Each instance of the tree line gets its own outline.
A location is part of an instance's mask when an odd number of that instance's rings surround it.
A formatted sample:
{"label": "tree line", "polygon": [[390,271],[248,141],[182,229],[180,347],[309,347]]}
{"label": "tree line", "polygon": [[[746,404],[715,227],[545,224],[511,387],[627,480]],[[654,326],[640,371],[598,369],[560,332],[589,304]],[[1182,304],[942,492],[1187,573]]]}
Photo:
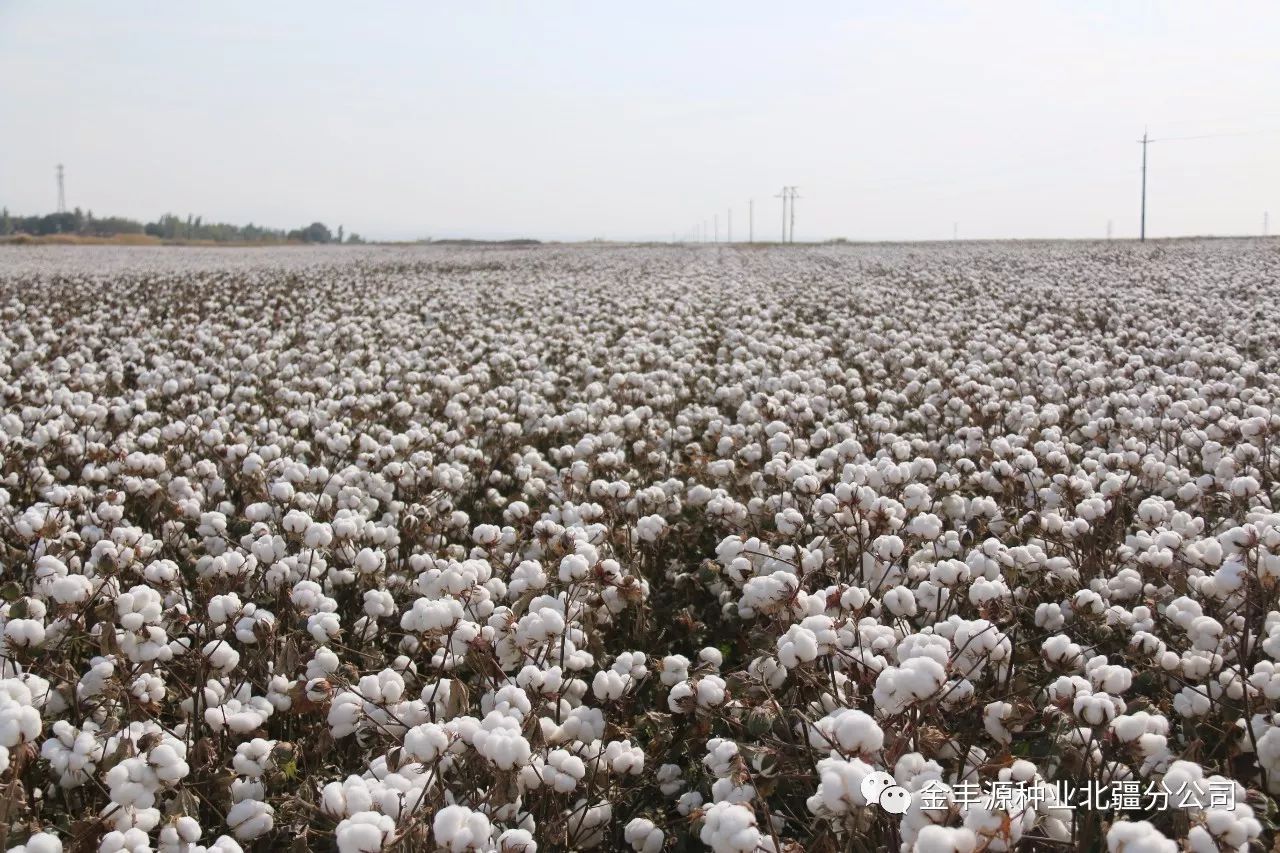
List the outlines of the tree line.
{"label": "tree line", "polygon": [[91,237],[111,237],[119,235],[145,235],[164,240],[195,240],[219,242],[293,242],[316,243],[363,243],[358,234],[345,235],[343,226],[339,226],[335,235],[325,224],[318,222],[292,230],[278,229],[252,224],[243,225],[204,222],[202,217],[188,214],[185,218],[167,212],[153,222],[144,222],[119,216],[95,217],[92,211],[85,212],[78,208],[73,211],[30,216],[14,216],[5,207],[0,213],[0,236],[27,235],[35,236],[68,235]]}

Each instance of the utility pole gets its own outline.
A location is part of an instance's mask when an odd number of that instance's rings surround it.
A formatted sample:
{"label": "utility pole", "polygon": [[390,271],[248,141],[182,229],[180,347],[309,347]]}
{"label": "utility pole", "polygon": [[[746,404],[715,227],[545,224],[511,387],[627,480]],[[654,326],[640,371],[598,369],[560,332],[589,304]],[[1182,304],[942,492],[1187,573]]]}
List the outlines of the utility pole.
{"label": "utility pole", "polygon": [[952,240],[954,241],[958,240],[958,222],[953,222],[953,233]]}
{"label": "utility pole", "polygon": [[1140,241],[1145,241],[1145,227],[1146,193],[1147,155],[1148,137],[1148,133],[1144,128],[1144,135],[1141,141],[1142,147],[1142,192],[1141,207],[1140,230]]}
{"label": "utility pole", "polygon": [[62,164],[58,164],[56,168],[57,182],[57,213],[61,214],[66,212],[65,190],[64,183],[64,168]]}
{"label": "utility pole", "polygon": [[794,243],[795,200],[800,197],[796,194],[797,187],[793,186],[788,189],[790,189],[791,206],[790,209],[790,242]]}
{"label": "utility pole", "polygon": [[784,186],[780,194],[774,197],[782,198],[782,233],[781,242],[787,242],[787,213],[788,187]]}
{"label": "utility pole", "polygon": [[749,199],[749,243],[754,243],[754,199]]}

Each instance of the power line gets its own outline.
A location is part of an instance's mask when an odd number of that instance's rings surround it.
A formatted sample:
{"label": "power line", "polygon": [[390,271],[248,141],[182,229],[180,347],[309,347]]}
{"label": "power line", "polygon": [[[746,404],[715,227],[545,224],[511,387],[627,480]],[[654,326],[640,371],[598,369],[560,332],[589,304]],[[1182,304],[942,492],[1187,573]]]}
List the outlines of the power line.
{"label": "power line", "polygon": [[1258,129],[1247,131],[1217,133],[1158,138],[1147,140],[1152,143],[1159,142],[1184,141],[1219,138],[1236,137],[1275,133],[1278,129]]}

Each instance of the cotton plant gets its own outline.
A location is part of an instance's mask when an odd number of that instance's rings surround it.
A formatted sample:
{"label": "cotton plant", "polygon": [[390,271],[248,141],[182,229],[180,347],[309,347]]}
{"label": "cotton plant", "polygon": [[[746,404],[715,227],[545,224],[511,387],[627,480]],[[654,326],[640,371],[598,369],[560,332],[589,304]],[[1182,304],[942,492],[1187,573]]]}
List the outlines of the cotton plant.
{"label": "cotton plant", "polygon": [[[664,248],[349,248],[322,256],[289,250],[80,253],[9,247],[0,266],[0,773],[12,800],[5,837],[13,849],[238,853],[294,846],[337,851],[794,850],[857,844],[930,852],[1086,846],[1117,851],[1246,850],[1270,846],[1280,778],[1280,414],[1280,322],[1263,307],[1280,260],[1259,244],[1182,242],[1153,253],[1121,245],[974,245],[938,253],[895,247],[828,247],[726,256]],[[1054,785],[1065,782],[1176,791],[1185,802],[1165,810],[1070,807]],[[904,793],[901,813],[885,810],[862,787],[885,776]],[[980,791],[1012,784],[1027,799],[997,802]]]}

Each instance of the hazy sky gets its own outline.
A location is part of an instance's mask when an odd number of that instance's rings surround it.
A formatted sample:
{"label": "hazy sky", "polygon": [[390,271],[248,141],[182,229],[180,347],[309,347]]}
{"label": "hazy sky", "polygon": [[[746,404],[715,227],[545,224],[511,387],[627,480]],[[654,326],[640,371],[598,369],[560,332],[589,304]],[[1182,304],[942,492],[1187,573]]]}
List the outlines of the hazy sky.
{"label": "hazy sky", "polygon": [[211,3],[0,0],[0,201],[16,213],[49,212],[56,206],[55,163],[66,165],[68,205],[146,219],[168,211],[294,228],[316,219],[376,238],[533,236],[543,238],[671,239],[719,215],[722,236],[732,206],[735,239],[747,237],[747,200],[754,197],[756,237],[776,239],[780,229],[779,186],[799,185],[796,238],[929,239],[960,237],[1081,237],[1137,234],[1143,125],[1156,137],[1231,134],[1150,146],[1148,233],[1154,236],[1259,233],[1267,209],[1280,233],[1280,10],[1275,2],[959,2],[435,3],[227,0]]}

